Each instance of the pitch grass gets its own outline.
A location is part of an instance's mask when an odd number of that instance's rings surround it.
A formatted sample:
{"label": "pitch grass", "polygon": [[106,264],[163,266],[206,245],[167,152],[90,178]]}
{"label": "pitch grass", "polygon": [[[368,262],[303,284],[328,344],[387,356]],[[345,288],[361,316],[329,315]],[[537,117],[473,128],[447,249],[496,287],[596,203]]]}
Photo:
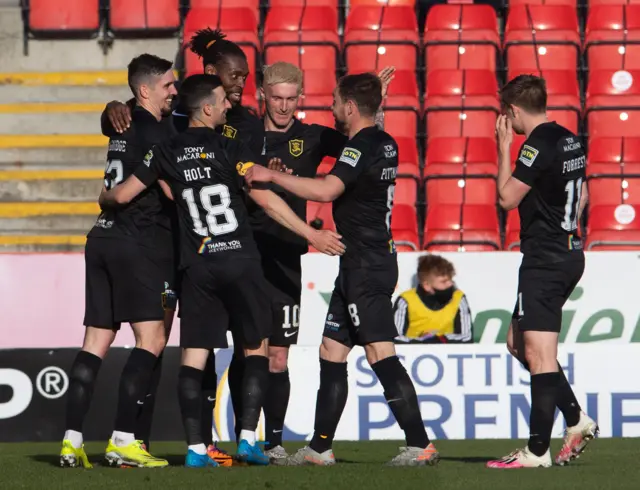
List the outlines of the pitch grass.
{"label": "pitch grass", "polygon": [[[309,467],[242,467],[195,470],[182,468],[185,447],[183,443],[157,443],[153,445],[153,454],[167,458],[172,466],[164,469],[116,469],[101,465],[105,443],[89,443],[86,448],[95,468],[91,470],[58,468],[59,444],[45,443],[0,444],[0,489],[36,489],[40,490],[103,489],[115,490],[144,488],[157,490],[206,488],[215,490],[232,489],[237,490],[252,489],[305,490],[309,489],[390,490],[412,489],[454,490],[523,490],[578,489],[582,490],[621,489],[640,489],[640,442],[636,439],[601,439],[593,442],[586,453],[570,466],[525,470],[489,470],[484,467],[486,460],[504,455],[525,443],[510,441],[436,441],[442,457],[439,467],[411,468],[389,468],[382,465],[397,453],[399,442],[338,442],[334,448],[338,461],[336,466],[327,468]],[[301,444],[287,444],[287,450],[295,450]],[[553,449],[558,450],[561,441],[553,440]],[[225,449],[233,451],[234,445],[222,444]]]}

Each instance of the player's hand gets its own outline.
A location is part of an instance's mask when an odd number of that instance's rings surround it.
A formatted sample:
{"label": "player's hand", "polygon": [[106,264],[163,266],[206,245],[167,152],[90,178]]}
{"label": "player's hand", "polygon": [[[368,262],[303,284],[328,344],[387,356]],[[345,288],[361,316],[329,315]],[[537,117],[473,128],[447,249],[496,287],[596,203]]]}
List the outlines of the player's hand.
{"label": "player's hand", "polygon": [[320,252],[324,253],[331,256],[340,255],[344,254],[346,247],[340,240],[342,237],[333,231],[327,230],[316,230],[310,238],[309,241],[310,245]]}
{"label": "player's hand", "polygon": [[118,133],[122,133],[130,127],[131,119],[131,110],[127,105],[117,101],[113,101],[107,104],[106,109],[107,115],[113,127]]}
{"label": "player's hand", "polygon": [[245,175],[245,180],[250,187],[256,182],[263,182],[268,183],[272,181],[273,171],[267,168],[260,165],[252,165],[247,171]]}
{"label": "player's hand", "polygon": [[382,92],[381,90],[382,99],[384,99],[387,95],[388,88],[391,82],[394,78],[394,74],[396,70],[394,66],[389,66],[391,67],[386,67],[381,70],[378,74],[378,78],[380,79],[382,86]]}
{"label": "player's hand", "polygon": [[507,116],[503,114],[504,115],[499,115],[496,121],[496,135],[498,140],[498,144],[499,150],[503,153],[509,153],[511,145],[513,141],[513,132],[511,123]]}
{"label": "player's hand", "polygon": [[267,168],[273,171],[280,172],[285,172],[289,174],[293,173],[292,172],[292,169],[290,169],[283,164],[281,159],[276,157],[274,157],[269,160]]}

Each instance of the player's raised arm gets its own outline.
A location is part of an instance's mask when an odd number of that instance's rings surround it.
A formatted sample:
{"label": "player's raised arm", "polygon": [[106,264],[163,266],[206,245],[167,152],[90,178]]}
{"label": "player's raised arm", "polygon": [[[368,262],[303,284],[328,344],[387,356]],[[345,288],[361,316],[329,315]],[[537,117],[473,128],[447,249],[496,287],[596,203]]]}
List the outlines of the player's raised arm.
{"label": "player's raised arm", "polygon": [[[533,184],[533,178],[521,178],[522,170],[518,176],[513,176],[511,171],[510,150],[513,139],[513,131],[511,123],[506,115],[501,115],[497,117],[496,126],[496,132],[498,139],[499,167],[498,172],[498,190],[500,206],[506,210],[510,210],[516,208],[531,188]],[[533,154],[533,149],[531,155],[523,153],[527,151],[526,144],[521,151],[519,162],[530,167],[538,154],[538,150]],[[528,174],[525,169],[524,174]]]}
{"label": "player's raised arm", "polygon": [[341,236],[332,231],[326,230],[317,230],[311,227],[299,218],[291,208],[280,197],[270,190],[253,188],[249,191],[249,195],[256,203],[262,207],[269,216],[283,226],[305,239],[317,250],[328,255],[342,255],[345,250],[345,246],[340,240]]}
{"label": "player's raised arm", "polygon": [[307,200],[319,202],[332,202],[344,192],[345,187],[341,180],[335,176],[329,175],[323,178],[306,178],[294,176],[283,172],[278,172],[259,166],[255,165],[248,170],[246,177],[247,183],[251,186],[259,182],[271,182],[300,197]]}

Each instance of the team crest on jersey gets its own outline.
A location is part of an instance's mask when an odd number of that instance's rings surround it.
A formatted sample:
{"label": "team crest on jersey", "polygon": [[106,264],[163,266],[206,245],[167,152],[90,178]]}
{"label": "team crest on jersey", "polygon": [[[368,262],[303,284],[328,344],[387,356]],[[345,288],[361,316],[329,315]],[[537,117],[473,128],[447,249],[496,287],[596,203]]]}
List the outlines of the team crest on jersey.
{"label": "team crest on jersey", "polygon": [[148,168],[150,165],[150,163],[153,157],[153,152],[154,151],[150,150],[149,151],[145,156],[143,162]]}
{"label": "team crest on jersey", "polygon": [[238,162],[236,166],[237,171],[240,176],[245,176],[249,168],[250,168],[255,164],[252,162],[245,162],[247,163]]}
{"label": "team crest on jersey", "polygon": [[222,135],[228,138],[235,139],[237,134],[237,130],[231,126],[227,125],[224,125]]}
{"label": "team crest on jersey", "polygon": [[289,144],[289,150],[291,155],[295,157],[298,157],[303,153],[304,149],[304,144],[303,140],[299,139],[293,139],[288,142]]}
{"label": "team crest on jersey", "polygon": [[338,161],[346,163],[353,167],[356,166],[361,156],[361,151],[349,147],[345,147]]}
{"label": "team crest on jersey", "polygon": [[539,150],[536,149],[528,145],[524,145],[522,149],[520,154],[519,159],[525,166],[531,167],[533,163],[539,154]]}

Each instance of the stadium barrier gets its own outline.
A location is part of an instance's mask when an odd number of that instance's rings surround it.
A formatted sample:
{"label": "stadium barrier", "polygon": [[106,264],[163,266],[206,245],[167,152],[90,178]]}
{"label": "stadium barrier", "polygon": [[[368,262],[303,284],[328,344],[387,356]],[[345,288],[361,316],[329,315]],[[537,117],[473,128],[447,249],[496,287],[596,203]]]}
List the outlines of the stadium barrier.
{"label": "stadium barrier", "polygon": [[[424,419],[431,435],[439,439],[525,438],[528,432],[529,395],[528,374],[507,354],[504,341],[515,299],[520,254],[512,253],[445,254],[458,269],[457,284],[468,296],[474,318],[476,345],[404,345],[397,350],[416,386]],[[0,255],[0,383],[0,441],[58,440],[63,433],[67,373],[83,337],[84,262],[81,254],[41,255]],[[578,288],[565,307],[563,332],[559,358],[583,408],[599,421],[603,437],[640,437],[640,391],[633,375],[640,371],[639,347],[640,337],[640,304],[637,300],[638,255],[634,253],[588,252],[587,269]],[[329,298],[338,265],[336,259],[317,255],[304,257],[300,345],[293,348],[289,359],[293,393],[284,433],[285,440],[307,439],[312,431],[319,370],[317,354]],[[349,400],[336,436],[340,440],[399,439],[403,436],[384,402],[382,389],[368,366],[362,350],[357,348],[349,357]],[[113,349],[104,362],[95,396],[85,427],[87,440],[106,440],[112,429],[118,380],[129,349]],[[153,437],[157,440],[182,440],[183,436],[175,393],[180,349],[168,348],[157,403]],[[225,349],[216,353],[219,384],[214,429],[220,440],[228,440],[234,422],[225,378],[232,351]],[[417,253],[400,254],[399,292],[414,285]],[[117,346],[131,346],[134,340],[126,326],[118,336]],[[557,417],[553,435],[562,435],[562,417]],[[178,324],[172,334],[172,345],[177,345]]]}
{"label": "stadium barrier", "polygon": [[[84,288],[84,262],[82,254],[0,254],[0,309],[3,313],[0,323],[0,348],[59,348],[80,346],[83,338]],[[580,283],[564,308],[562,343],[640,343],[640,303],[637,298],[637,280],[640,276],[640,260],[635,252],[587,252],[586,270]],[[522,255],[514,252],[483,252],[479,253],[443,253],[457,268],[456,284],[466,293],[473,317],[475,342],[482,344],[503,343],[516,299],[518,268]],[[299,321],[300,325],[299,346],[319,346],[328,303],[338,269],[338,259],[315,253],[303,256],[303,294]],[[399,279],[396,294],[414,286],[417,260],[421,253],[406,252],[399,255]],[[134,340],[129,328],[123,328],[116,341],[117,346],[131,346]],[[179,323],[176,318],[169,345],[178,345]],[[292,312],[292,323],[296,320],[296,312]]]}
{"label": "stadium barrier", "polygon": [[[530,407],[529,376],[501,345],[447,345],[428,346],[399,346],[398,353],[416,387],[423,418],[431,436],[440,439],[527,438]],[[77,350],[19,349],[0,351],[0,441],[57,441],[64,432],[65,395],[68,388],[67,373]],[[559,358],[583,408],[600,423],[601,437],[640,437],[640,396],[634,374],[640,371],[640,359],[636,345],[591,344],[562,345]],[[362,349],[358,347],[349,357],[349,397],[335,438],[339,440],[403,439],[403,434],[386,405],[381,385],[368,365]],[[317,347],[294,347],[290,355],[291,399],[283,435],[285,440],[303,440],[311,437],[319,378]],[[128,355],[128,349],[118,348],[111,351],[103,364],[93,402],[85,424],[85,439],[107,441],[113,428],[117,396],[118,379]],[[171,346],[165,356],[162,379],[157,398],[152,439],[157,440],[183,440],[183,434],[176,394],[179,349]],[[233,413],[227,383],[227,371],[232,352],[227,349],[217,352],[218,389],[213,431],[220,440],[229,440],[233,432]],[[564,428],[562,417],[557,412],[553,435],[559,438]]]}

